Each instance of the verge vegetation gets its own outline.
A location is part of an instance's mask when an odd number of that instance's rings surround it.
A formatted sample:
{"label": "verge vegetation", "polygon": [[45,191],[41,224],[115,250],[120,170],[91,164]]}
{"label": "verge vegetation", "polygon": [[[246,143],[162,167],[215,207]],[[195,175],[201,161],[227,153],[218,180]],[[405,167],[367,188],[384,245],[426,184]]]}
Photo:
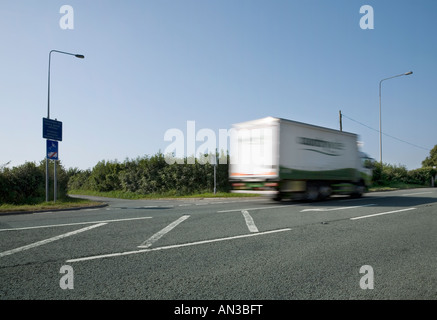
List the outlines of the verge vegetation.
{"label": "verge vegetation", "polygon": [[[66,170],[59,161],[57,167],[57,191],[58,199],[56,204],[45,202],[45,159],[39,163],[29,162],[13,168],[6,168],[7,164],[0,166],[0,212],[15,210],[31,210],[65,208],[80,206],[93,205],[97,203],[87,200],[70,198],[68,194],[77,194],[116,198],[131,199],[185,198],[194,197],[200,198],[219,197],[241,197],[254,196],[250,194],[238,194],[230,193],[230,187],[228,179],[228,164],[220,164],[216,166],[216,194],[214,194],[214,166],[210,163],[201,164],[197,159],[186,158],[180,163],[168,164],[162,152],[152,156],[139,157],[135,159],[127,159],[123,162],[113,161],[100,161],[92,169],[84,170],[73,168]],[[437,145],[431,152],[430,156],[423,161],[423,167],[415,170],[407,170],[405,166],[375,163],[373,174],[373,184],[369,191],[375,191],[425,187],[430,187],[432,179],[437,173]],[[49,199],[53,199],[53,162],[49,166]],[[229,163],[229,156],[216,154],[217,163],[224,162]]]}

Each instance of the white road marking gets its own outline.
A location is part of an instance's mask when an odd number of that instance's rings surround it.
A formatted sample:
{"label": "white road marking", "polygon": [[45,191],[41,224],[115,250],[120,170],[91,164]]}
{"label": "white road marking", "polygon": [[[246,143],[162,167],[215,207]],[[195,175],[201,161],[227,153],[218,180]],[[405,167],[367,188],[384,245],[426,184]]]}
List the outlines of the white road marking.
{"label": "white road marking", "polygon": [[350,218],[350,220],[355,220],[367,218],[372,217],[383,215],[394,213],[403,212],[407,211],[416,210],[416,208],[405,208],[407,209],[403,209],[392,211],[386,212],[375,214],[367,215],[358,217]]}
{"label": "white road marking", "polygon": [[113,257],[123,256],[142,253],[171,249],[191,246],[205,244],[230,240],[245,238],[262,235],[270,234],[292,230],[289,228],[284,229],[263,232],[255,233],[248,234],[223,238],[214,239],[188,243],[176,245],[172,245],[161,247],[132,251],[117,253],[92,256],[80,258],[72,259],[65,261],[68,263],[99,259]]}
{"label": "white road marking", "polygon": [[140,217],[136,218],[118,219],[108,220],[98,221],[82,222],[76,223],[62,224],[50,225],[40,226],[26,227],[18,228],[4,229],[0,229],[0,233],[2,231],[11,231],[26,230],[43,228],[58,227],[68,226],[79,225],[90,224],[101,223],[120,222],[136,220],[138,220],[149,219],[153,217]]}
{"label": "white road marking", "polygon": [[367,205],[357,206],[342,207],[336,208],[329,208],[331,209],[323,208],[318,208],[306,209],[299,211],[302,212],[312,212],[310,211],[317,212],[322,212],[333,211],[351,209],[363,207],[372,206],[376,204],[365,204]]}
{"label": "white road marking", "polygon": [[147,248],[149,247],[163,236],[174,228],[179,224],[190,217],[189,215],[185,215],[173,222],[169,225],[151,237],[140,245],[137,247],[142,248]]}
{"label": "white road marking", "polygon": [[243,210],[264,210],[273,209],[286,208],[292,206],[294,206],[294,204],[291,205],[283,206],[280,205],[268,207],[263,207],[251,208],[247,208],[241,209],[243,208],[238,209],[226,210],[217,211],[217,213],[221,213],[236,212],[240,212]]}
{"label": "white road marking", "polygon": [[58,240],[67,237],[96,228],[107,224],[105,223],[100,223],[95,225],[94,225],[74,231],[70,232],[57,236],[47,239],[14,249],[10,250],[0,253],[0,258],[9,255],[26,250],[39,246]]}
{"label": "white road marking", "polygon": [[245,219],[246,223],[247,226],[250,232],[259,232],[259,231],[254,222],[252,218],[247,210],[243,210],[241,211]]}
{"label": "white road marking", "polygon": [[418,193],[402,194],[402,196],[411,196],[415,195],[430,194],[434,192],[418,192]]}
{"label": "white road marking", "polygon": [[[340,202],[351,202],[367,200],[374,200],[374,198],[370,199],[368,198],[370,197],[364,197],[360,198],[352,198],[348,199],[338,200]],[[377,198],[378,200],[381,199],[388,198],[388,196],[384,197],[383,198],[382,196]]]}

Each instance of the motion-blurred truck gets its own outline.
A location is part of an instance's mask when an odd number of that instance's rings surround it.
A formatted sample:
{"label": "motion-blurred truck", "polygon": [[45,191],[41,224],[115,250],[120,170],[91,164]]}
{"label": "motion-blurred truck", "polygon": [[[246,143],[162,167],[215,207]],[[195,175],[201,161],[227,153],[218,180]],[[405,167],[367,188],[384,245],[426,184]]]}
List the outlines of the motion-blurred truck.
{"label": "motion-blurred truck", "polygon": [[324,199],[334,194],[342,194],[360,198],[366,191],[371,182],[373,160],[359,150],[358,142],[356,134],[336,130],[279,118],[269,117],[262,119],[235,124],[232,129],[231,138],[229,179],[234,192],[256,192],[273,194],[273,200],[290,199],[305,199],[310,201]]}

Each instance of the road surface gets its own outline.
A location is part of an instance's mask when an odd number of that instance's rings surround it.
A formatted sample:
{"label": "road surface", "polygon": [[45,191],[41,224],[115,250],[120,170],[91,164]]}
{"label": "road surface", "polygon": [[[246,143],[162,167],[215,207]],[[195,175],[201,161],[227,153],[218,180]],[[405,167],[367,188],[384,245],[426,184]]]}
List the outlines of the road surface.
{"label": "road surface", "polygon": [[0,216],[0,300],[31,299],[81,300],[116,299],[169,300],[242,300],[254,302],[264,300],[369,300],[414,299],[437,300],[437,188],[425,188],[390,192],[370,193],[361,198],[336,197],[323,202],[285,202],[277,203],[265,198],[158,200],[127,200],[105,199],[109,204],[106,208]]}

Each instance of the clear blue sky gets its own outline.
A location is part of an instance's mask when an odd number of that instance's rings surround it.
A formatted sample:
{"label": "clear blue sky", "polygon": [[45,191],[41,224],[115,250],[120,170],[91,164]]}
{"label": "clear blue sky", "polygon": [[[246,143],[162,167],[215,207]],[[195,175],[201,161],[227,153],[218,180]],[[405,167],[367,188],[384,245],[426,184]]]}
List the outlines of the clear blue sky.
{"label": "clear blue sky", "polygon": [[[437,21],[437,0],[386,0],[382,1],[360,0],[134,0],[120,1],[98,0],[88,1],[64,0],[60,1],[4,0],[0,3],[1,70],[0,75],[0,165],[11,161],[10,166],[17,166],[27,161],[39,161],[45,158],[45,141],[42,137],[42,118],[47,116],[47,79],[49,51],[53,49],[86,55],[84,60],[53,53],[51,67],[51,117],[63,122],[63,140],[60,144],[60,158],[65,167],[91,168],[100,160],[123,160],[161,152],[171,143],[164,141],[164,132],[175,127],[185,132],[187,121],[196,121],[196,129],[209,128],[215,131],[231,128],[233,123],[273,116],[339,129],[339,109],[344,113],[343,130],[359,134],[364,151],[379,161],[379,80],[412,70],[415,74],[382,82],[383,132],[398,139],[383,136],[383,162],[406,165],[408,169],[418,168],[437,141]],[[359,11],[362,5],[371,5],[374,10],[374,30],[362,30],[359,23],[362,16]],[[66,3],[74,9],[74,30],[62,30],[59,23],[63,15],[58,11]]]}

